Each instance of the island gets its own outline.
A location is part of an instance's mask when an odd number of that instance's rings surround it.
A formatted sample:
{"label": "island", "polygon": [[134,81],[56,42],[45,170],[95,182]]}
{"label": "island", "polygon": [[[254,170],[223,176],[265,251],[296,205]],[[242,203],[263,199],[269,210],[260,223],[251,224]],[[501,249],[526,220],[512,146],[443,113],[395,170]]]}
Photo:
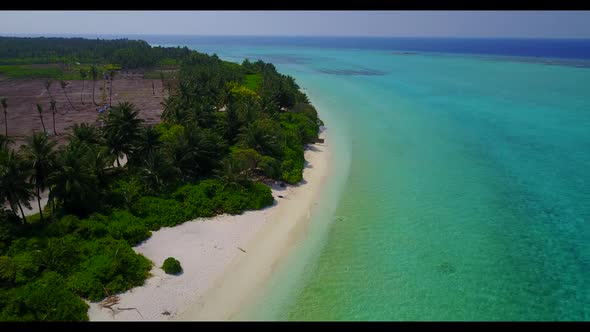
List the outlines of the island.
{"label": "island", "polygon": [[[160,320],[177,317],[214,286],[224,283],[237,287],[228,270],[247,265],[259,271],[276,260],[280,248],[297,222],[305,218],[325,169],[325,156],[317,157],[319,151],[324,140],[320,135],[323,125],[315,108],[292,77],[279,73],[272,63],[244,61],[238,64],[182,47],[153,47],[144,41],[123,39],[43,38],[0,37],[0,101],[2,107],[0,145],[0,197],[4,206],[0,213],[0,321],[79,321],[111,318]],[[318,169],[306,181],[307,190],[300,184],[315,157]],[[148,310],[126,302],[144,303],[153,299]],[[211,309],[224,295],[214,295],[208,303]],[[235,258],[247,255],[248,264]],[[260,283],[252,278],[240,282]],[[163,303],[165,295],[174,303]]]}

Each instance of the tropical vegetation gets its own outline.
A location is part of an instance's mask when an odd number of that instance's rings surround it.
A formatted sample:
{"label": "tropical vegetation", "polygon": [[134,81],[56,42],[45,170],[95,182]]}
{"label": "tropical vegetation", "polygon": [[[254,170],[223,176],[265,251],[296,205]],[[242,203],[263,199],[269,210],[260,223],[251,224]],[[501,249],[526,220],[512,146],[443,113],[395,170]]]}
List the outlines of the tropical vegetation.
{"label": "tropical vegetation", "polygon": [[[79,123],[72,127],[65,144],[56,144],[55,137],[44,132],[33,132],[22,146],[17,147],[11,137],[0,134],[0,199],[5,207],[0,210],[0,320],[20,321],[41,320],[87,320],[87,305],[83,300],[97,301],[140,285],[148,278],[152,263],[132,249],[161,227],[173,226],[198,217],[208,217],[223,213],[235,214],[272,205],[274,200],[266,181],[300,182],[304,166],[304,145],[316,141],[321,123],[315,109],[291,77],[280,74],[273,65],[261,61],[238,64],[186,49],[153,48],[143,41],[89,41],[81,39],[60,43],[52,39],[12,43],[10,38],[0,38],[0,58],[6,56],[48,60],[66,57],[82,60],[104,60],[126,66],[144,67],[163,59],[177,59],[179,74],[176,80],[168,80],[169,97],[163,101],[164,110],[159,125],[148,125],[143,122],[135,105],[125,102],[114,105],[107,113],[102,127]],[[94,83],[98,77],[97,66],[93,65],[83,75]],[[171,261],[162,268],[178,274],[181,263]],[[30,208],[34,204],[39,208],[40,214],[26,217],[22,207]],[[54,127],[55,132],[55,104],[50,104]],[[43,106],[37,105],[39,116],[43,122]],[[7,99],[2,99],[3,111],[7,113]],[[10,124],[6,123],[5,133],[10,134]],[[66,82],[60,81],[64,94]]]}

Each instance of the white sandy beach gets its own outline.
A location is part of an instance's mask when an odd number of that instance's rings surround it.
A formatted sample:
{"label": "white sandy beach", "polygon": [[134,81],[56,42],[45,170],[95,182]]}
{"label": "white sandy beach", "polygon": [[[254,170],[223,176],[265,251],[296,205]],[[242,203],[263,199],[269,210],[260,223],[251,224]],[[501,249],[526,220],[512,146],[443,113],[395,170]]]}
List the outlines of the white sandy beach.
{"label": "white sandy beach", "polygon": [[[132,310],[111,310],[100,307],[98,303],[90,303],[89,316],[91,321],[168,320],[230,320],[245,306],[252,302],[281,259],[304,233],[308,224],[310,212],[318,197],[328,172],[328,140],[323,144],[310,145],[304,154],[307,164],[303,176],[304,180],[301,185],[273,188],[273,195],[276,201],[274,205],[263,210],[247,212],[237,216],[223,215],[208,219],[197,219],[172,228],[163,228],[153,234],[148,240],[134,248],[153,262],[152,277],[143,285],[120,295],[120,302],[112,308],[137,308]],[[167,275],[160,268],[164,260],[171,256],[176,258],[182,263],[183,273],[178,276]]]}

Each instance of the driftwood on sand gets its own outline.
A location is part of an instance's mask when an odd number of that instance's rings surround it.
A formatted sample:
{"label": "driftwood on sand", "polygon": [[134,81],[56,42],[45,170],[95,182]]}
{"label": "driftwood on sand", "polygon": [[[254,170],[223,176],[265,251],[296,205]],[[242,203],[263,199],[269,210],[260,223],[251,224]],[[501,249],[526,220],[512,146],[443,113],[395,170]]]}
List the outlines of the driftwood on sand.
{"label": "driftwood on sand", "polygon": [[110,309],[112,311],[113,315],[117,313],[117,311],[130,310],[136,310],[141,317],[143,318],[142,314],[140,312],[137,308],[128,308],[116,307],[114,310],[113,307],[115,304],[119,304],[120,299],[119,296],[115,295],[110,295],[107,290],[103,287],[104,290],[107,295],[107,296],[100,304],[101,307]]}

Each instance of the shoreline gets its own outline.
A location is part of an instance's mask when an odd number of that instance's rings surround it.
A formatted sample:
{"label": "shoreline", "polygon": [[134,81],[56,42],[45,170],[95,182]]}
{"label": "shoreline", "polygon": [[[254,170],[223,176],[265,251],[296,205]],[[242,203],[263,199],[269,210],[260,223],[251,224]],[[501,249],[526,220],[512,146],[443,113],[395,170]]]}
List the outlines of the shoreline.
{"label": "shoreline", "polygon": [[[151,237],[133,249],[153,262],[152,275],[144,284],[119,295],[120,303],[112,308],[134,308],[134,310],[120,310],[112,311],[94,302],[90,303],[88,314],[91,321],[103,321],[214,320],[230,320],[242,311],[244,307],[257,299],[260,290],[282,260],[307,230],[310,213],[324,185],[324,181],[328,174],[329,151],[327,141],[323,144],[310,144],[305,149],[306,164],[303,173],[303,180],[300,184],[271,188],[275,201],[273,205],[261,210],[247,211],[241,215],[221,215],[211,218],[198,218],[173,227],[166,227],[152,233]],[[166,275],[160,268],[163,261],[170,256],[179,259],[183,268],[183,273],[177,276]],[[326,138],[325,131],[321,131],[320,138]]]}

